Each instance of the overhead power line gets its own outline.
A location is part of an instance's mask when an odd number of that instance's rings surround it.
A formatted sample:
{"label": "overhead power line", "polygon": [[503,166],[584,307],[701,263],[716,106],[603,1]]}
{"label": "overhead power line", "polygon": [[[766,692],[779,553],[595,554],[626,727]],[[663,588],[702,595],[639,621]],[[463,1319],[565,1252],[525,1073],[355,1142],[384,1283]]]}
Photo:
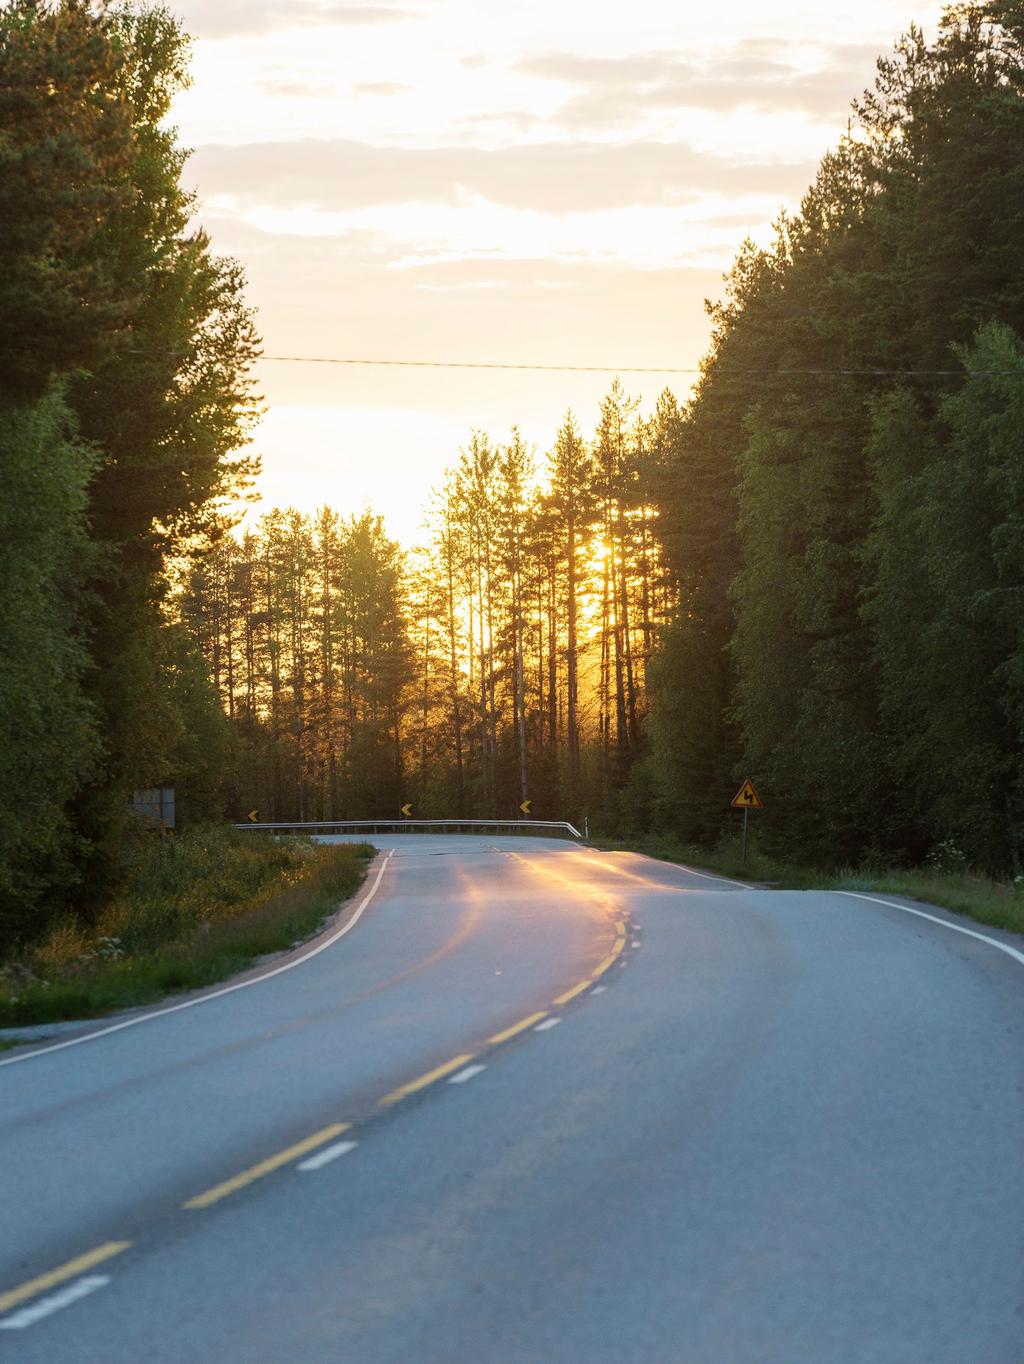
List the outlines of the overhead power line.
{"label": "overhead power line", "polygon": [[393,359],[375,359],[299,356],[265,355],[259,358],[266,361],[354,366],[420,367],[426,368],[569,372],[620,373],[699,373],[698,369],[686,369],[674,367],[634,366],[595,366],[560,364],[448,361]]}
{"label": "overhead power line", "polygon": [[[669,374],[698,375],[705,372],[705,367],[649,366],[607,366],[562,364],[333,357],[265,354],[258,357],[258,361],[299,364],[505,371],[595,373],[610,374]],[[933,377],[1024,376],[1023,368],[976,369],[822,368],[751,368],[713,365],[709,370],[714,376],[775,377],[824,377],[837,376],[860,377]],[[129,348],[125,353],[137,355],[164,355],[186,358],[188,353],[179,351],[157,351]]]}
{"label": "overhead power line", "polygon": [[[549,372],[681,374],[693,375],[704,372],[702,367],[647,366],[609,366],[529,363],[486,362],[278,355],[263,355],[259,359],[269,362],[329,365]],[[1022,375],[1024,371],[1017,369],[896,369],[872,368],[769,368],[714,367],[714,374],[753,376],[790,376],[921,377],[932,376],[957,377],[987,375]]]}

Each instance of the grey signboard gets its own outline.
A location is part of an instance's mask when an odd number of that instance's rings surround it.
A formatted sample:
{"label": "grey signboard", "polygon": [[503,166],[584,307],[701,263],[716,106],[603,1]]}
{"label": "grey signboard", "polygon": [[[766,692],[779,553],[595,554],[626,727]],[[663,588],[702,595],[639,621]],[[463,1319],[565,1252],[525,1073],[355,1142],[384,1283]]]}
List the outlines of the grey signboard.
{"label": "grey signboard", "polygon": [[132,792],[131,809],[141,817],[151,820],[165,828],[175,828],[175,788],[151,788]]}

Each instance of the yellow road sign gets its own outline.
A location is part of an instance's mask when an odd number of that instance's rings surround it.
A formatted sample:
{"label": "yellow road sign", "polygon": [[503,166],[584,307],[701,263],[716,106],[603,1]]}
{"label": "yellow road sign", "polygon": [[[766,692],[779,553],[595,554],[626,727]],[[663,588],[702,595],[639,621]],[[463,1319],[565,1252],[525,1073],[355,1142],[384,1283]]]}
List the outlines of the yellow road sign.
{"label": "yellow road sign", "polygon": [[406,817],[410,817],[412,814],[412,808],[411,803],[405,803],[401,808],[402,814]]}
{"label": "yellow road sign", "polygon": [[249,821],[254,823],[257,822],[258,816],[258,810],[254,809],[249,812],[247,817]]}
{"label": "yellow road sign", "polygon": [[530,799],[526,799],[520,804],[519,808],[523,815],[529,814],[531,805],[532,803]]}
{"label": "yellow road sign", "polygon": [[732,808],[747,809],[764,809],[764,804],[757,793],[751,781],[747,778],[731,802]]}

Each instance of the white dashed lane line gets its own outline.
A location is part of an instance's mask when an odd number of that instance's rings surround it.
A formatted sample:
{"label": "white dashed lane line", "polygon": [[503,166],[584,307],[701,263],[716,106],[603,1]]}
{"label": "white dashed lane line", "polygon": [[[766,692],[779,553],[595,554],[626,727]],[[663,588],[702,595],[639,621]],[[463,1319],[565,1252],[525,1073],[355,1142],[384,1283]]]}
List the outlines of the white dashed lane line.
{"label": "white dashed lane line", "polygon": [[558,1025],[562,1020],[558,1017],[551,1017],[536,1025],[534,1031],[542,1032],[550,1029]]}
{"label": "white dashed lane line", "polygon": [[332,1145],[299,1163],[297,1169],[304,1172],[315,1171],[357,1147],[359,1142],[353,1141],[343,1141]]}
{"label": "white dashed lane line", "polygon": [[486,1066],[482,1064],[475,1064],[465,1068],[449,1078],[448,1084],[462,1084],[476,1076],[486,1069]]}
{"label": "white dashed lane line", "polygon": [[110,1282],[110,1276],[102,1275],[94,1275],[78,1280],[59,1292],[34,1302],[0,1321],[0,1330],[19,1330],[27,1328],[82,1299]]}

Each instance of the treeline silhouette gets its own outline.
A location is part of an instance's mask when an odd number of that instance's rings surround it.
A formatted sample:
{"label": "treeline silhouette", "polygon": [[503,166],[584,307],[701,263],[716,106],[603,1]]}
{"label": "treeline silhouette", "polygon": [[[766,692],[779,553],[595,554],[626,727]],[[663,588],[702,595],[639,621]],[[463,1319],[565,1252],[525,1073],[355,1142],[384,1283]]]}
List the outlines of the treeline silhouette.
{"label": "treeline silhouette", "polygon": [[325,507],[315,518],[274,510],[238,540],[226,540],[191,571],[177,604],[201,650],[236,731],[233,808],[239,815],[254,807],[269,819],[333,819],[392,816],[407,802],[422,816],[515,816],[525,801],[535,817],[590,817],[612,824],[646,741],[647,670],[676,593],[660,554],[653,482],[677,408],[668,394],[646,421],[616,382],[602,405],[596,435],[586,441],[568,414],[538,478],[533,456],[515,430],[504,445],[476,432],[432,499],[423,548],[403,554],[371,512],[347,520]]}

